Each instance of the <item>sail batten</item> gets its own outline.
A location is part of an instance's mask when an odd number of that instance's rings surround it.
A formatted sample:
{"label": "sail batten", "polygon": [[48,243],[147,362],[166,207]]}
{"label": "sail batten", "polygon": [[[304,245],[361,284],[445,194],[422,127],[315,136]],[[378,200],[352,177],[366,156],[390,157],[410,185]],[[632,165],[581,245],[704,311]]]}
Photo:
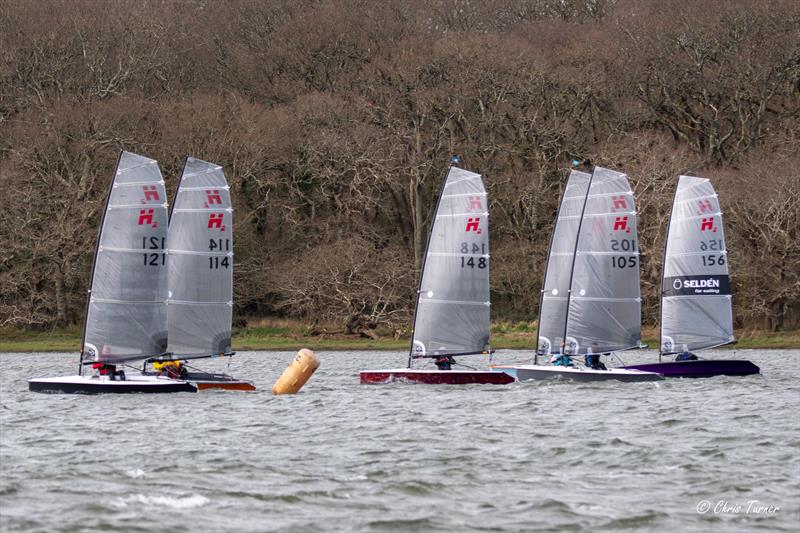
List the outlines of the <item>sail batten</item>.
{"label": "sail batten", "polygon": [[171,212],[168,240],[169,270],[169,298],[168,303],[169,351],[177,357],[191,358],[231,352],[232,294],[234,266],[232,208],[230,189],[221,166],[190,157],[186,161]]}
{"label": "sail batten", "polygon": [[700,350],[727,344],[733,341],[732,305],[728,272],[728,256],[725,241],[721,210],[717,193],[708,179],[690,176],[680,176],[673,203],[663,261],[661,301],[661,330],[660,349],[662,353],[674,353],[683,350],[684,344],[688,350]]}
{"label": "sail batten", "polygon": [[164,181],[156,161],[130,152],[121,151],[105,208],[97,245],[87,309],[82,356],[82,360],[112,363],[146,358],[165,351],[167,332],[166,314],[167,282],[165,244],[167,228],[167,208]]}
{"label": "sail batten", "polygon": [[641,345],[641,304],[639,276],[639,252],[634,198],[626,174],[596,166],[589,183],[577,238],[567,306],[567,317],[564,331],[565,353],[576,355],[590,352],[601,353],[633,348]]}
{"label": "sail batten", "polygon": [[480,175],[452,166],[442,187],[427,246],[417,299],[412,345],[412,357],[452,354],[482,353],[489,349],[490,300],[489,295],[489,219],[487,195]]}

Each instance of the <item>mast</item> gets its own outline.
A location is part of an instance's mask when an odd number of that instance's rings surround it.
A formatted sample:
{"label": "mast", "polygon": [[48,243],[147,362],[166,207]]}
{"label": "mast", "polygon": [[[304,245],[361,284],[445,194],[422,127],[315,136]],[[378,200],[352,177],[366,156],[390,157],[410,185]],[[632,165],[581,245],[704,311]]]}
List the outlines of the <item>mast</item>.
{"label": "mast", "polygon": [[669,219],[668,220],[667,233],[664,244],[664,248],[662,258],[662,269],[659,290],[659,362],[661,362],[662,356],[662,336],[663,314],[663,288],[664,276],[666,265],[666,257],[670,234],[670,229],[672,222],[672,217],[674,212],[678,189],[677,184],[676,186],[672,201]]}
{"label": "mast", "polygon": [[592,182],[594,177],[595,169],[593,170],[588,183],[583,205],[581,210],[581,214],[577,230],[570,272],[569,287],[567,294],[567,313],[562,340],[561,354],[565,355],[565,350],[569,319],[569,309],[572,293],[572,286],[575,268],[575,261],[583,223],[586,206],[591,189]]}
{"label": "mast", "polygon": [[81,348],[79,359],[78,375],[82,375],[83,362],[88,318],[92,289],[94,282],[95,273],[97,265],[98,253],[102,235],[103,229],[111,195],[113,190],[123,151],[124,150],[120,150],[115,168],[108,190],[105,201],[97,236],[92,265],[92,269],[89,288],[87,292],[82,335]]}
{"label": "mast", "polygon": [[419,304],[420,295],[425,268],[427,261],[428,251],[435,221],[438,210],[450,170],[454,164],[463,162],[459,156],[455,155],[451,158],[443,179],[442,179],[433,212],[433,218],[429,226],[425,250],[419,276],[418,285],[416,294],[413,325],[409,349],[408,368],[411,368],[413,359],[414,343],[414,332],[416,329],[416,322]]}

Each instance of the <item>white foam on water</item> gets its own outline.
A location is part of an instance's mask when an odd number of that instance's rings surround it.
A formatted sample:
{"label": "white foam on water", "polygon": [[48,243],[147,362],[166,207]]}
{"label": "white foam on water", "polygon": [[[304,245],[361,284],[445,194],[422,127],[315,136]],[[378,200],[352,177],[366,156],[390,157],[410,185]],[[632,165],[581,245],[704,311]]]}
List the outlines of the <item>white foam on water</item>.
{"label": "white foam on water", "polygon": [[125,475],[134,479],[142,478],[145,474],[143,470],[136,468],[138,469],[134,469],[125,471]]}
{"label": "white foam on water", "polygon": [[190,509],[202,506],[209,502],[209,499],[199,494],[193,494],[185,496],[150,496],[142,494],[135,494],[122,498],[118,498],[110,504],[117,509],[123,509],[132,504],[137,505],[142,505],[181,510]]}

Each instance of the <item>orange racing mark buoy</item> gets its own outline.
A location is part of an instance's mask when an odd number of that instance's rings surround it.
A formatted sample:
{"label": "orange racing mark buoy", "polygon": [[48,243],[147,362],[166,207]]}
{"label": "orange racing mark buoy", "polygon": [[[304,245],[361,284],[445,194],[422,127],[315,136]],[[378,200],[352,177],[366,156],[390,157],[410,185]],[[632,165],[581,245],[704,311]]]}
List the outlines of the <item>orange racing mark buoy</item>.
{"label": "orange racing mark buoy", "polygon": [[296,394],[304,385],[319,366],[320,362],[312,350],[305,349],[301,349],[274,385],[272,390],[274,395],[291,394]]}

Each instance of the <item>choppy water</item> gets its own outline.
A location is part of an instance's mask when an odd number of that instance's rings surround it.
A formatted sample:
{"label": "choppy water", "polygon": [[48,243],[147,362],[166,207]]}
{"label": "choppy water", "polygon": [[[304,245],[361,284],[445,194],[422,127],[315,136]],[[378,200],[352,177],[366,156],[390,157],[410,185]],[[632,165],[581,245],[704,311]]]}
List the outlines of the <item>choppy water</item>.
{"label": "choppy water", "polygon": [[[406,357],[401,353],[321,352],[322,366],[303,391],[295,397],[272,397],[270,387],[294,354],[251,352],[234,357],[232,373],[253,379],[262,390],[256,393],[212,392],[163,395],[46,395],[27,392],[26,378],[74,373],[75,354],[3,354],[0,358],[0,530],[5,531],[385,531],[547,530],[796,531],[800,528],[800,351],[740,351],[735,355],[753,360],[762,368],[763,376],[625,384],[526,383],[501,386],[359,385],[357,370],[403,366]],[[497,353],[496,361],[528,362],[526,352]],[[757,506],[779,507],[771,513]]]}

